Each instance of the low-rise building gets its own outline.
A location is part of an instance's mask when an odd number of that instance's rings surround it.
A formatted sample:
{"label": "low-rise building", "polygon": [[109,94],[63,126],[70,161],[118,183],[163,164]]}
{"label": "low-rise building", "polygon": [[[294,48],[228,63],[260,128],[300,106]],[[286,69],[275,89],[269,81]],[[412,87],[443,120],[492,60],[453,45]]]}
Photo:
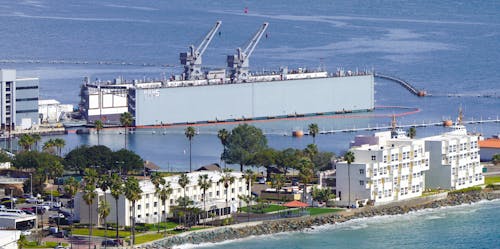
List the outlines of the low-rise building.
{"label": "low-rise building", "polygon": [[[165,181],[170,184],[173,191],[166,202],[164,203],[155,195],[156,189],[150,180],[144,180],[139,182],[142,192],[140,200],[136,201],[135,213],[136,223],[156,223],[159,219],[163,220],[167,217],[171,217],[171,212],[177,204],[178,198],[186,196],[195,203],[192,206],[202,210],[206,207],[205,211],[207,215],[199,217],[212,217],[207,220],[224,218],[237,211],[238,207],[246,203],[240,201],[239,196],[245,195],[249,195],[247,184],[241,172],[233,172],[229,173],[234,177],[234,182],[230,184],[226,191],[224,184],[220,181],[224,174],[222,171],[196,171],[187,174],[190,183],[183,189],[178,183],[179,175],[165,177]],[[118,205],[108,189],[105,194],[102,190],[96,189],[97,196],[90,208],[93,210],[92,223],[95,224],[104,225],[97,216],[97,209],[99,201],[106,199],[110,206],[111,211],[106,220],[111,223],[117,223],[116,216],[118,211],[118,221],[121,226],[128,226],[131,224],[130,217],[132,213],[132,203],[126,199],[124,195],[119,196]],[[89,207],[82,198],[83,193],[79,192],[75,198],[75,212],[81,223],[90,223]],[[198,185],[199,176],[206,174],[211,182],[210,186],[206,191],[206,196],[203,196],[203,191]],[[205,221],[200,218],[200,222]]]}
{"label": "low-rise building", "polygon": [[38,109],[40,117],[42,123],[55,123],[60,122],[61,118],[62,120],[63,115],[70,113],[73,111],[73,105],[69,104],[62,104],[58,101],[54,99],[49,99],[45,100],[39,100],[38,107]]}
{"label": "low-rise building", "polygon": [[356,141],[350,144],[357,145],[362,143],[359,141],[370,141],[374,143],[355,146],[349,150],[353,152],[355,160],[350,165],[345,161],[337,163],[336,168],[336,193],[339,200],[338,204],[342,206],[357,206],[368,201],[374,201],[375,204],[380,204],[412,198],[420,195],[424,189],[425,183],[426,171],[429,170],[429,153],[425,151],[425,145],[423,140],[417,140],[408,138],[401,133],[393,134],[389,131],[376,133],[373,137],[369,139],[361,136],[356,137]]}
{"label": "low-rise building", "polygon": [[426,188],[436,188],[456,190],[478,185],[484,184],[484,178],[482,174],[482,168],[480,164],[480,159],[478,141],[478,137],[473,135],[468,135],[465,127],[460,125],[455,125],[453,131],[445,133],[441,135],[424,138],[425,142],[425,150],[430,153],[430,164],[431,166],[426,179]]}
{"label": "low-rise building", "polygon": [[494,155],[499,154],[500,154],[500,139],[498,135],[494,137],[482,140],[479,141],[480,155],[480,160],[483,161],[490,161],[492,160]]}

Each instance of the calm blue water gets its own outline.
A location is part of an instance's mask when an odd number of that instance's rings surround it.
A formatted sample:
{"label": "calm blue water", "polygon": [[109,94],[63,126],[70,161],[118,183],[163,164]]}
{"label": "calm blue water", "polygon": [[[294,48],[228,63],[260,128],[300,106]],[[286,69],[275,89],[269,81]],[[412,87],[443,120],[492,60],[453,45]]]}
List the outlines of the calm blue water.
{"label": "calm blue water", "polygon": [[[372,69],[401,77],[437,96],[453,93],[470,94],[491,94],[492,98],[465,97],[459,98],[438,97],[418,98],[391,82],[376,80],[376,106],[406,106],[421,109],[419,113],[398,118],[398,123],[409,124],[456,118],[458,107],[462,106],[467,120],[495,118],[500,115],[500,48],[500,1],[425,1],[417,3],[410,1],[377,1],[361,0],[345,2],[317,1],[311,3],[297,0],[265,1],[116,1],[106,0],[12,1],[2,0],[0,6],[0,32],[2,39],[0,46],[0,68],[17,68],[19,74],[25,76],[40,76],[40,98],[54,98],[64,103],[77,104],[79,87],[84,76],[94,79],[110,80],[119,76],[129,79],[159,78],[179,71],[178,53],[186,50],[189,44],[198,42],[217,20],[222,20],[221,35],[216,37],[204,55],[204,65],[211,67],[225,67],[225,57],[248,40],[263,21],[270,22],[267,39],[262,39],[249,62],[253,70],[276,69],[280,66],[299,67],[317,67],[322,65],[332,72],[340,67],[347,69]],[[181,128],[164,130],[144,130],[130,136],[128,147],[165,168],[186,169],[188,161],[188,145]],[[381,118],[292,120],[255,124],[267,132],[270,146],[280,149],[288,147],[303,148],[312,141],[309,137],[298,139],[282,135],[298,128],[305,129],[309,123],[316,122],[323,131],[343,127],[360,127],[389,125],[390,117]],[[199,127],[200,134],[193,139],[193,164],[199,166],[218,161],[222,148],[214,134],[218,129],[232,126]],[[342,153],[355,135],[351,132],[332,135],[321,135],[316,139],[320,150]],[[81,144],[97,144],[97,135],[68,135],[62,137],[67,141],[66,152]],[[102,143],[115,149],[123,148],[123,137],[115,131],[102,136]],[[488,136],[500,133],[500,124],[469,125],[469,130],[480,132]],[[419,136],[435,134],[445,131],[440,126],[417,130]],[[89,64],[49,64],[51,60],[85,61]],[[132,63],[132,65],[99,65],[99,61]],[[385,110],[386,114],[399,113],[399,110]],[[30,59],[41,63],[26,63]],[[154,66],[139,66],[145,62]],[[249,13],[243,13],[246,6]]]}
{"label": "calm blue water", "polygon": [[476,203],[476,204],[421,211],[405,215],[369,218],[351,221],[342,224],[321,226],[309,231],[267,236],[261,236],[216,244],[205,244],[200,246],[186,245],[179,248],[212,248],[251,249],[255,248],[264,249],[284,248],[295,249],[340,248],[376,249],[397,248],[453,248],[457,249],[484,248],[500,248],[500,227],[497,223],[497,218],[500,213],[500,201],[496,201]]}

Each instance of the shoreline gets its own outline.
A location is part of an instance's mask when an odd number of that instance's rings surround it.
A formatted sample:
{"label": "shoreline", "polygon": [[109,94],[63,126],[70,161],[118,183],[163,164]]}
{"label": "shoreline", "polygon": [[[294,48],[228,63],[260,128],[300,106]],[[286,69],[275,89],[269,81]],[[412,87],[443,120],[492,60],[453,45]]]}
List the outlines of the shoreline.
{"label": "shoreline", "polygon": [[458,206],[464,204],[470,204],[485,200],[489,200],[500,199],[500,191],[490,191],[488,192],[484,191],[472,191],[464,193],[443,193],[432,196],[422,197],[400,202],[377,206],[373,206],[330,214],[264,221],[244,223],[223,227],[219,227],[177,235],[140,245],[135,246],[135,248],[176,248],[182,245],[187,245],[194,246],[202,244],[219,243],[263,235],[303,231],[325,225],[343,223],[347,221],[378,216],[382,216],[399,215],[426,209],[432,209],[450,206]]}

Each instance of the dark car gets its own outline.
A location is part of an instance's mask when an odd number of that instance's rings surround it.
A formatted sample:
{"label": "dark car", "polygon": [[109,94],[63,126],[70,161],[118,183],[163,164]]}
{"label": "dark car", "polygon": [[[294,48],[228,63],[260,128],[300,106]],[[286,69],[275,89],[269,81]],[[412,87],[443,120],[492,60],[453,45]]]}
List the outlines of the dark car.
{"label": "dark car", "polygon": [[110,246],[114,247],[121,246],[123,245],[123,241],[115,239],[111,240],[110,239],[102,241],[101,245],[104,246]]}

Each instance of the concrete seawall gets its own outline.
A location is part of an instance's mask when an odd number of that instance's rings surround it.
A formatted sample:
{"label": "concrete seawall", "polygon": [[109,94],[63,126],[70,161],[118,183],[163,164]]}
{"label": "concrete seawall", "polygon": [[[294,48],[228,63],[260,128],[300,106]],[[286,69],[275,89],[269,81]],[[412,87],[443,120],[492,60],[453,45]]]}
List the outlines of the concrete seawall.
{"label": "concrete seawall", "polygon": [[135,248],[170,248],[176,245],[187,244],[195,244],[215,242],[219,242],[244,238],[251,236],[264,235],[285,232],[299,231],[316,226],[339,223],[353,219],[377,216],[404,214],[413,211],[429,208],[437,208],[447,206],[453,206],[477,202],[481,200],[487,200],[500,199],[500,191],[483,192],[481,191],[472,191],[465,193],[445,193],[384,205],[372,207],[367,207],[349,211],[338,213],[314,216],[259,222],[254,222],[204,230],[168,237],[164,239],[136,246]]}

